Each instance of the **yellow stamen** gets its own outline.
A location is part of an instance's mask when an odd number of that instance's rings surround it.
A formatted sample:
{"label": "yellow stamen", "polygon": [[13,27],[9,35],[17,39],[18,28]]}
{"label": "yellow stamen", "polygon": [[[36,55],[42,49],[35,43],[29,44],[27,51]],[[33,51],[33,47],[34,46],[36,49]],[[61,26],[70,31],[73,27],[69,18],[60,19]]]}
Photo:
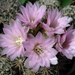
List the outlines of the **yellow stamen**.
{"label": "yellow stamen", "polygon": [[36,54],[39,55],[44,52],[43,51],[43,50],[40,46],[36,45],[34,49],[33,49]]}

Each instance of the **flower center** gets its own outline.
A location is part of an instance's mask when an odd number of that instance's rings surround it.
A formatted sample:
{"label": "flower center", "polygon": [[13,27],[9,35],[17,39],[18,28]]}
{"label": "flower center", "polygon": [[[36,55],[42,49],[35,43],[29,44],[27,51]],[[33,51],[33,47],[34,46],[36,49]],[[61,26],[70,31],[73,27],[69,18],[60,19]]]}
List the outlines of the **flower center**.
{"label": "flower center", "polygon": [[22,45],[23,39],[20,37],[16,38],[16,41],[15,41],[18,46]]}
{"label": "flower center", "polygon": [[37,46],[37,44],[34,49],[33,49],[36,54],[39,55],[42,53],[43,53],[43,48],[41,46]]}
{"label": "flower center", "polygon": [[31,22],[33,23],[35,21],[32,20]]}
{"label": "flower center", "polygon": [[52,22],[49,27],[54,28],[56,28],[56,25]]}

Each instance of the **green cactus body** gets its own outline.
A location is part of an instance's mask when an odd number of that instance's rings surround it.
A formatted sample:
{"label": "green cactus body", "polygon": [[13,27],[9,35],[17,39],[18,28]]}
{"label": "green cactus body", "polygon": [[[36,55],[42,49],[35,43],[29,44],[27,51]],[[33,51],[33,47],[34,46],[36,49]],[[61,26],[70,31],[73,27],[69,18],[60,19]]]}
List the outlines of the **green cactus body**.
{"label": "green cactus body", "polygon": [[8,24],[11,19],[15,19],[16,13],[19,12],[19,8],[20,4],[18,1],[19,0],[0,0],[0,23],[7,23]]}
{"label": "green cactus body", "polygon": [[68,6],[62,9],[63,11],[63,16],[68,16],[73,18],[72,24],[74,25],[75,23],[75,6],[71,5]]}
{"label": "green cactus body", "polygon": [[39,4],[42,5],[46,5],[47,7],[47,9],[52,8],[54,8],[59,7],[59,3],[58,0],[38,0]]}

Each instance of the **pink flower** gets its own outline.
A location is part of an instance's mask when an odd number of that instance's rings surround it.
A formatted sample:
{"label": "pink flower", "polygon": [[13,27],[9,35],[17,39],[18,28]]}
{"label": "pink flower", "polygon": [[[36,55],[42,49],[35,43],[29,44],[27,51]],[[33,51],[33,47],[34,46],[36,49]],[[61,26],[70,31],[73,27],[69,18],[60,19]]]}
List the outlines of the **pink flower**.
{"label": "pink flower", "polygon": [[24,48],[22,44],[22,42],[24,42],[26,40],[27,36],[26,32],[24,27],[22,27],[20,21],[17,19],[16,21],[12,20],[10,23],[10,25],[4,25],[4,26],[3,30],[5,34],[1,34],[0,37],[0,46],[4,48],[4,49],[1,54],[3,55],[7,54],[5,55],[10,56],[11,60],[13,60],[17,57],[20,57],[20,55],[24,55]]}
{"label": "pink flower", "polygon": [[47,23],[46,24],[44,23],[43,22],[42,26],[45,30],[45,31],[48,36],[52,36],[54,34],[63,34],[64,32],[64,28],[69,26],[69,24],[68,24],[72,19],[66,16],[64,17],[62,17],[62,15],[61,11],[58,11],[58,9],[50,9],[52,10],[48,11],[47,16]]}
{"label": "pink flower", "polygon": [[55,43],[56,42],[54,38],[44,38],[42,34],[40,32],[35,36],[37,37],[30,38],[32,39],[24,43],[25,49],[26,47],[26,52],[25,56],[27,56],[28,57],[25,62],[24,64],[26,68],[33,68],[34,73],[35,72],[38,71],[38,70],[40,66],[43,67],[50,67],[50,63],[55,65],[56,64],[58,63],[56,56],[57,52],[54,48],[52,48]]}
{"label": "pink flower", "polygon": [[67,33],[65,33],[61,36],[62,35],[57,35],[57,40],[56,49],[64,55],[69,59],[70,59],[74,58],[72,57],[75,56],[75,31],[74,28],[73,30],[71,26],[66,32]]}
{"label": "pink flower", "polygon": [[17,14],[17,18],[21,20],[23,23],[29,27],[31,28],[29,29],[35,28],[44,15],[46,10],[46,6],[42,5],[43,6],[39,6],[38,2],[37,2],[32,5],[32,3],[28,2],[26,5],[26,7],[22,6],[20,8],[22,14],[18,13]]}

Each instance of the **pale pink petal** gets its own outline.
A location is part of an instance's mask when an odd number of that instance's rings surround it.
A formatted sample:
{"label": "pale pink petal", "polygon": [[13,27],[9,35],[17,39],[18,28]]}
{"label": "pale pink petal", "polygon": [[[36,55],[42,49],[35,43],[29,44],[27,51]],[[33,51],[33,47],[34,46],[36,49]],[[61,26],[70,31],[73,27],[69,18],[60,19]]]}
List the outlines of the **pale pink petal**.
{"label": "pale pink petal", "polygon": [[72,53],[71,55],[70,52],[68,50],[65,50],[61,52],[69,59],[72,59],[73,57]]}
{"label": "pale pink petal", "polygon": [[51,59],[50,60],[51,64],[55,65],[58,64],[57,58],[55,57]]}
{"label": "pale pink petal", "polygon": [[40,42],[46,39],[42,36],[41,32],[39,32],[36,37],[37,40],[39,37],[38,43],[42,43]]}
{"label": "pale pink petal", "polygon": [[45,65],[46,67],[50,67],[50,63],[49,59],[45,58]]}
{"label": "pale pink petal", "polygon": [[43,18],[44,14],[45,16],[46,6],[43,5],[41,6],[40,7],[38,2],[36,2],[33,4],[30,2],[29,1],[26,5],[26,7],[22,6],[20,8],[22,15],[19,13],[18,12],[16,18],[20,19],[24,24],[25,25],[29,26],[31,30],[32,29],[35,28],[39,23],[39,21]]}
{"label": "pale pink petal", "polygon": [[63,44],[65,42],[66,38],[66,34],[64,34],[60,40],[60,43]]}
{"label": "pale pink petal", "polygon": [[10,58],[11,62],[12,61],[16,58],[16,53],[15,55],[11,55]]}
{"label": "pale pink petal", "polygon": [[20,21],[18,20],[20,19],[15,19],[17,20],[11,20],[9,24],[11,25],[6,25],[5,27],[5,24],[3,30],[5,34],[1,34],[0,37],[0,46],[4,48],[5,48],[2,52],[1,54],[4,55],[6,54],[7,57],[10,56],[10,59],[13,60],[17,57],[20,57],[20,55],[24,55],[24,48],[22,42],[25,41],[26,41],[27,36],[27,32],[26,31],[22,26]]}
{"label": "pale pink petal", "polygon": [[43,58],[39,58],[41,59],[39,63],[40,63],[40,66],[44,67],[45,65],[45,59]]}
{"label": "pale pink petal", "polygon": [[36,64],[33,68],[33,71],[36,72],[38,71],[40,66],[38,65],[40,64]]}
{"label": "pale pink petal", "polygon": [[26,68],[30,68],[29,65],[29,59],[26,59],[24,65]]}
{"label": "pale pink petal", "polygon": [[68,23],[70,23],[72,19],[67,16],[62,17],[62,12],[57,9],[53,9],[53,8],[47,12],[47,22],[46,23],[42,23],[41,27],[42,26],[45,30],[45,33],[49,36],[51,37],[52,36],[55,34],[63,34],[65,32],[65,28],[70,26],[70,24]]}
{"label": "pale pink petal", "polygon": [[[31,60],[30,62],[29,60],[29,65],[31,68],[36,64],[37,60]],[[36,62],[33,62],[34,61]]]}
{"label": "pale pink petal", "polygon": [[[56,42],[54,38],[51,38],[49,37],[49,38],[46,38],[42,35],[42,33],[40,32],[37,33],[37,35],[35,37],[33,37],[28,40],[27,40],[27,42],[26,41],[24,45],[26,49],[26,52],[28,59],[27,61],[25,61],[25,67],[27,65],[28,68],[32,68],[34,72],[37,72],[39,69],[40,65],[41,67],[50,67],[50,63],[55,61],[55,63],[53,63],[55,66],[57,59],[54,59],[53,61],[50,62],[50,59],[55,58],[56,57],[56,55],[58,52],[54,48],[52,48],[54,43],[55,44]],[[27,64],[28,61],[28,64]],[[26,43],[28,43],[26,44]],[[32,46],[32,45],[34,45]],[[43,50],[41,51],[41,50]],[[39,40],[40,40],[40,41]],[[46,46],[45,46],[46,45]],[[49,46],[50,46],[50,47]]]}
{"label": "pale pink petal", "polygon": [[16,18],[20,19],[21,21],[25,22],[25,18],[20,14],[18,12]]}
{"label": "pale pink petal", "polygon": [[7,54],[9,50],[7,49],[9,48],[5,48],[1,53],[1,55],[3,55]]}

